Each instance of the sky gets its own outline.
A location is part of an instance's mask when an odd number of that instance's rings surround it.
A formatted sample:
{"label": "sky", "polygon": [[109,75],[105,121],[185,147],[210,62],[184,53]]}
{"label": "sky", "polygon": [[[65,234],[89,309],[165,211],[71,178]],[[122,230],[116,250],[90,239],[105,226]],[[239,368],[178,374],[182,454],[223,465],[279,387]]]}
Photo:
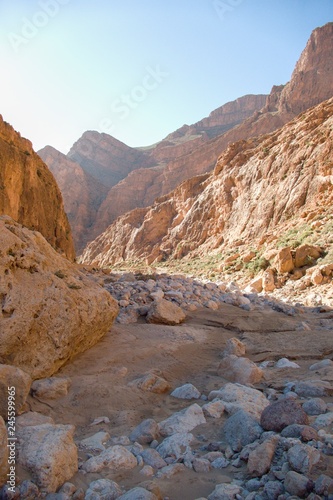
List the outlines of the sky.
{"label": "sky", "polygon": [[183,125],[195,123],[223,104],[247,94],[269,93],[272,86],[286,83],[313,29],[333,20],[333,0],[0,0],[0,115],[23,135],[32,141],[35,150],[51,145],[66,154],[74,142],[87,130],[105,132],[132,147],[147,146],[156,142]]}

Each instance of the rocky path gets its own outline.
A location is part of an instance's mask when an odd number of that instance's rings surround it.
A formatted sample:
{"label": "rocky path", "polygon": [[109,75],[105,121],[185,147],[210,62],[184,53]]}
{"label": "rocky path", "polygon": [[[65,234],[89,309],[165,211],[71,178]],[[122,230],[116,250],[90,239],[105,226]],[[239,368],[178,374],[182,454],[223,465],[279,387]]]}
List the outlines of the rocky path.
{"label": "rocky path", "polygon": [[[173,500],[216,499],[333,498],[333,373],[332,312],[329,308],[294,306],[255,294],[242,295],[236,285],[192,282],[181,277],[127,277],[108,276],[106,286],[119,302],[121,309],[117,323],[98,345],[76,358],[51,379],[33,384],[26,408],[30,410],[20,417],[21,466],[20,477],[25,480],[18,498],[79,499],[169,499]],[[61,446],[52,446],[56,461],[62,465],[59,471],[54,464],[48,464],[41,450],[56,430],[64,436]],[[49,433],[37,450],[31,450],[24,464],[24,443],[35,438],[46,427]],[[72,477],[65,474],[74,446],[78,451],[78,470]],[[165,300],[170,307],[160,308],[155,304]],[[3,491],[2,498],[13,498]],[[54,493],[67,480],[71,481]],[[179,306],[185,317],[179,316]]]}

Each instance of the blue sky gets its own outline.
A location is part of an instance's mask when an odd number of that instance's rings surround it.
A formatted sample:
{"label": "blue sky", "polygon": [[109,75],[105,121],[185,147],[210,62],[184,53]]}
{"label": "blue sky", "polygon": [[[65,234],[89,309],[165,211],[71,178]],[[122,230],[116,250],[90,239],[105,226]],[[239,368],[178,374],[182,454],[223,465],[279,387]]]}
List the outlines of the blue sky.
{"label": "blue sky", "polygon": [[30,139],[37,150],[49,144],[66,153],[86,129],[109,133],[130,146],[145,146],[156,142],[185,123],[190,124],[200,120],[222,104],[248,93],[269,93],[273,85],[285,83],[289,80],[295,64],[313,29],[333,20],[333,0],[53,0],[0,0],[0,55],[1,67],[0,90],[0,114],[24,136]]}

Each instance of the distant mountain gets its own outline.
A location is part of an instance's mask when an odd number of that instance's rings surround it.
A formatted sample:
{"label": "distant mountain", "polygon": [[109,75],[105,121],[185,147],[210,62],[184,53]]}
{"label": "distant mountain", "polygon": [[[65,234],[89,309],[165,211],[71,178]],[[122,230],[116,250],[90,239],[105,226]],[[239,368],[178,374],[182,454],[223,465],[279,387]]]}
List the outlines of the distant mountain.
{"label": "distant mountain", "polygon": [[[269,96],[245,96],[223,106],[210,114],[210,116],[191,126],[185,125],[168,136],[161,142],[149,148],[129,148],[109,136],[95,132],[86,132],[72,149],[69,155],[87,172],[109,187],[108,192],[96,210],[96,217],[91,217],[92,224],[88,231],[78,231],[76,238],[80,251],[87,240],[95,237],[107,228],[110,223],[123,214],[135,208],[146,207],[152,204],[156,198],[164,196],[185,180],[197,175],[212,171],[219,155],[232,143],[275,131],[307,109],[333,96],[333,23],[329,23],[314,30],[295,68],[290,81],[286,85],[274,86]],[[56,165],[52,166],[50,161],[50,165],[57,178]]]}

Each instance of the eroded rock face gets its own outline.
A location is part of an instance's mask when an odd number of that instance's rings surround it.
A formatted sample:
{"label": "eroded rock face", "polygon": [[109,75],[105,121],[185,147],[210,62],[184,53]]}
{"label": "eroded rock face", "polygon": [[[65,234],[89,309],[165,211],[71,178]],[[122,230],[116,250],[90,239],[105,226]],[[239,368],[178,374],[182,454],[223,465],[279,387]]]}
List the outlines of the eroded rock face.
{"label": "eroded rock face", "polygon": [[[333,157],[332,139],[333,135],[333,98],[295,119],[273,134],[231,144],[218,160],[214,174],[197,177],[185,182],[167,196],[156,201],[154,205],[145,209],[137,209],[121,217],[87,247],[82,257],[84,262],[102,265],[113,264],[124,260],[148,259],[157,262],[170,257],[180,258],[186,255],[199,256],[218,248],[229,248],[241,239],[256,247],[264,236],[286,233],[286,216],[300,218],[302,213],[313,210],[324,210],[333,203],[333,192],[329,163]],[[266,281],[263,285],[266,290],[274,288],[274,272],[268,269],[272,278],[268,288]]]}
{"label": "eroded rock face", "polygon": [[13,364],[31,375],[33,379],[46,377],[51,375],[76,354],[93,346],[110,328],[118,312],[118,307],[110,294],[82,274],[77,267],[61,256],[51,247],[39,232],[31,231],[3,215],[0,219],[1,248],[0,259],[0,295],[1,299],[0,322],[0,362],[4,364]]}
{"label": "eroded rock face", "polygon": [[39,231],[53,247],[70,259],[74,260],[75,254],[71,231],[64,209],[61,193],[52,174],[37,154],[33,151],[31,142],[21,137],[0,115],[0,215],[4,214],[33,230]]}

